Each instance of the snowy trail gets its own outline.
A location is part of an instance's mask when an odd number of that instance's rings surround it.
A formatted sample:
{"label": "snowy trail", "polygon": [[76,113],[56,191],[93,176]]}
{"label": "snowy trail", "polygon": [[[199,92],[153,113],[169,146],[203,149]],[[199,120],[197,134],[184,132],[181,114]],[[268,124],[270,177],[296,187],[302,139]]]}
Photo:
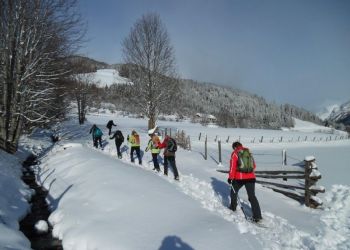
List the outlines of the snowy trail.
{"label": "snowy trail", "polygon": [[[237,212],[233,212],[223,205],[222,199],[215,191],[211,183],[199,179],[191,175],[180,174],[180,182],[174,181],[171,173],[168,178],[161,173],[157,173],[152,170],[153,166],[152,162],[145,162],[141,165],[132,163],[130,161],[130,156],[124,154],[121,160],[122,161],[130,165],[142,168],[147,171],[153,172],[173,184],[182,192],[201,203],[202,207],[231,222],[237,225],[238,229],[242,234],[246,233],[250,233],[256,236],[266,249],[310,249],[315,247],[315,241],[310,242],[310,235],[298,229],[292,225],[285,219],[263,210],[264,223],[268,228],[263,228],[246,221],[241,210],[238,209]],[[103,151],[94,148],[90,142],[87,142],[87,146],[106,155],[114,157],[117,155],[116,150],[112,144],[106,144]]]}
{"label": "snowy trail", "polygon": [[[181,182],[173,181],[171,173],[168,178],[159,173],[155,173],[173,184],[180,191],[184,193],[200,203],[202,207],[235,224],[241,233],[250,233],[256,236],[266,249],[350,249],[350,243],[346,243],[346,239],[350,238],[349,226],[350,222],[350,188],[347,186],[334,186],[333,190],[327,193],[325,204],[325,210],[320,219],[326,226],[321,228],[317,234],[311,234],[297,228],[286,219],[264,210],[263,211],[264,224],[268,226],[268,229],[264,229],[246,221],[245,220],[242,211],[238,210],[234,213],[225,206],[221,196],[214,190],[212,183],[198,178],[191,174],[187,175],[180,173]],[[90,140],[86,138],[79,140],[87,146],[103,154],[108,155],[118,161],[115,147],[113,141],[104,140],[104,150],[94,149]],[[142,166],[131,163],[129,155],[124,151],[121,161],[134,166],[142,168],[147,171],[152,171],[153,165],[151,161],[146,161],[147,157],[143,157],[144,162]],[[336,207],[332,206],[332,202],[338,204]],[[71,139],[68,135],[67,142]],[[249,204],[246,200],[244,203]],[[75,133],[74,137],[78,137]]]}

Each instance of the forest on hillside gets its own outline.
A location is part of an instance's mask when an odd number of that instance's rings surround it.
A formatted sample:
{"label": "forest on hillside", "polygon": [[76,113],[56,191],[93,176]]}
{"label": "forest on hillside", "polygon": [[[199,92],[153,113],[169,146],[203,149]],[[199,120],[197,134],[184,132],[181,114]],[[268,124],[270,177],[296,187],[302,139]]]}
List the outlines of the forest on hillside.
{"label": "forest on hillside", "polygon": [[[319,124],[322,124],[322,120],[312,113],[302,108],[289,104],[279,105],[267,102],[264,98],[235,88],[220,86],[216,84],[199,82],[182,78],[179,82],[179,92],[166,104],[161,107],[160,113],[169,115],[174,114],[190,117],[194,120],[197,113],[204,114],[204,116],[200,121],[205,124],[210,121],[205,118],[205,115],[214,115],[217,119],[217,124],[224,127],[257,128],[266,128],[277,129],[283,127],[293,127],[293,117]],[[99,100],[105,102],[109,102],[115,105],[117,110],[122,110],[133,113],[139,112],[133,103],[129,101],[132,94],[128,85],[112,85],[101,90]]]}

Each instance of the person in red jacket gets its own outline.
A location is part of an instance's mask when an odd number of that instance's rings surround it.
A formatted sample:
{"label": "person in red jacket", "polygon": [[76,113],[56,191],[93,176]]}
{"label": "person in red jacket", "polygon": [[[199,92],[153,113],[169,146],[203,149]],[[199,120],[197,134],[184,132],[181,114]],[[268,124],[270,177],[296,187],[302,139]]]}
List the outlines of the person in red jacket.
{"label": "person in red jacket", "polygon": [[230,169],[228,179],[228,183],[233,186],[234,192],[231,188],[231,200],[230,209],[235,211],[237,206],[237,196],[239,189],[243,186],[245,186],[251,206],[252,207],[253,219],[256,222],[261,221],[262,217],[260,208],[259,203],[255,195],[255,183],[256,179],[254,171],[256,167],[254,160],[253,163],[254,170],[250,172],[240,172],[238,168],[238,155],[239,151],[243,150],[248,148],[244,148],[240,142],[234,142],[232,145],[233,151],[231,155],[230,165]]}
{"label": "person in red jacket", "polygon": [[165,148],[164,149],[164,175],[168,175],[168,165],[170,164],[173,170],[174,174],[174,179],[179,181],[179,174],[176,166],[175,155],[176,149],[177,151],[176,141],[168,135],[166,135],[162,143],[159,143],[158,146],[161,149]]}

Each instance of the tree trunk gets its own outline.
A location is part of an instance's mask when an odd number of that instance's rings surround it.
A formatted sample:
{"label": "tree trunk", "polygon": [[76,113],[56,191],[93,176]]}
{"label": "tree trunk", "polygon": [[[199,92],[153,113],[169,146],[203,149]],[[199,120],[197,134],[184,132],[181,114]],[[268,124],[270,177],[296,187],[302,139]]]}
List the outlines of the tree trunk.
{"label": "tree trunk", "polygon": [[148,129],[153,129],[155,126],[155,121],[156,123],[155,117],[150,117],[148,121]]}

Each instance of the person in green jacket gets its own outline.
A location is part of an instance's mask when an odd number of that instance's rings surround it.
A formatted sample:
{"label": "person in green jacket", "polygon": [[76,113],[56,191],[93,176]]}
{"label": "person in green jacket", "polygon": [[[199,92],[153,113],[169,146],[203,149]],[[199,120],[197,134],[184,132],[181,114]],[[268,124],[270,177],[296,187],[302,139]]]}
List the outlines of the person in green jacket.
{"label": "person in green jacket", "polygon": [[149,150],[151,151],[152,157],[153,162],[154,166],[153,170],[155,170],[158,172],[160,172],[160,169],[158,161],[158,156],[160,152],[159,146],[158,145],[160,142],[160,140],[158,136],[154,133],[148,135],[151,137],[145,150],[146,152]]}
{"label": "person in green jacket", "polygon": [[140,151],[140,138],[136,131],[134,130],[133,130],[130,137],[129,135],[127,139],[131,146],[130,154],[131,162],[134,162],[134,158],[133,156],[135,150],[136,152],[136,154],[139,161],[139,164],[142,165],[142,163]]}

